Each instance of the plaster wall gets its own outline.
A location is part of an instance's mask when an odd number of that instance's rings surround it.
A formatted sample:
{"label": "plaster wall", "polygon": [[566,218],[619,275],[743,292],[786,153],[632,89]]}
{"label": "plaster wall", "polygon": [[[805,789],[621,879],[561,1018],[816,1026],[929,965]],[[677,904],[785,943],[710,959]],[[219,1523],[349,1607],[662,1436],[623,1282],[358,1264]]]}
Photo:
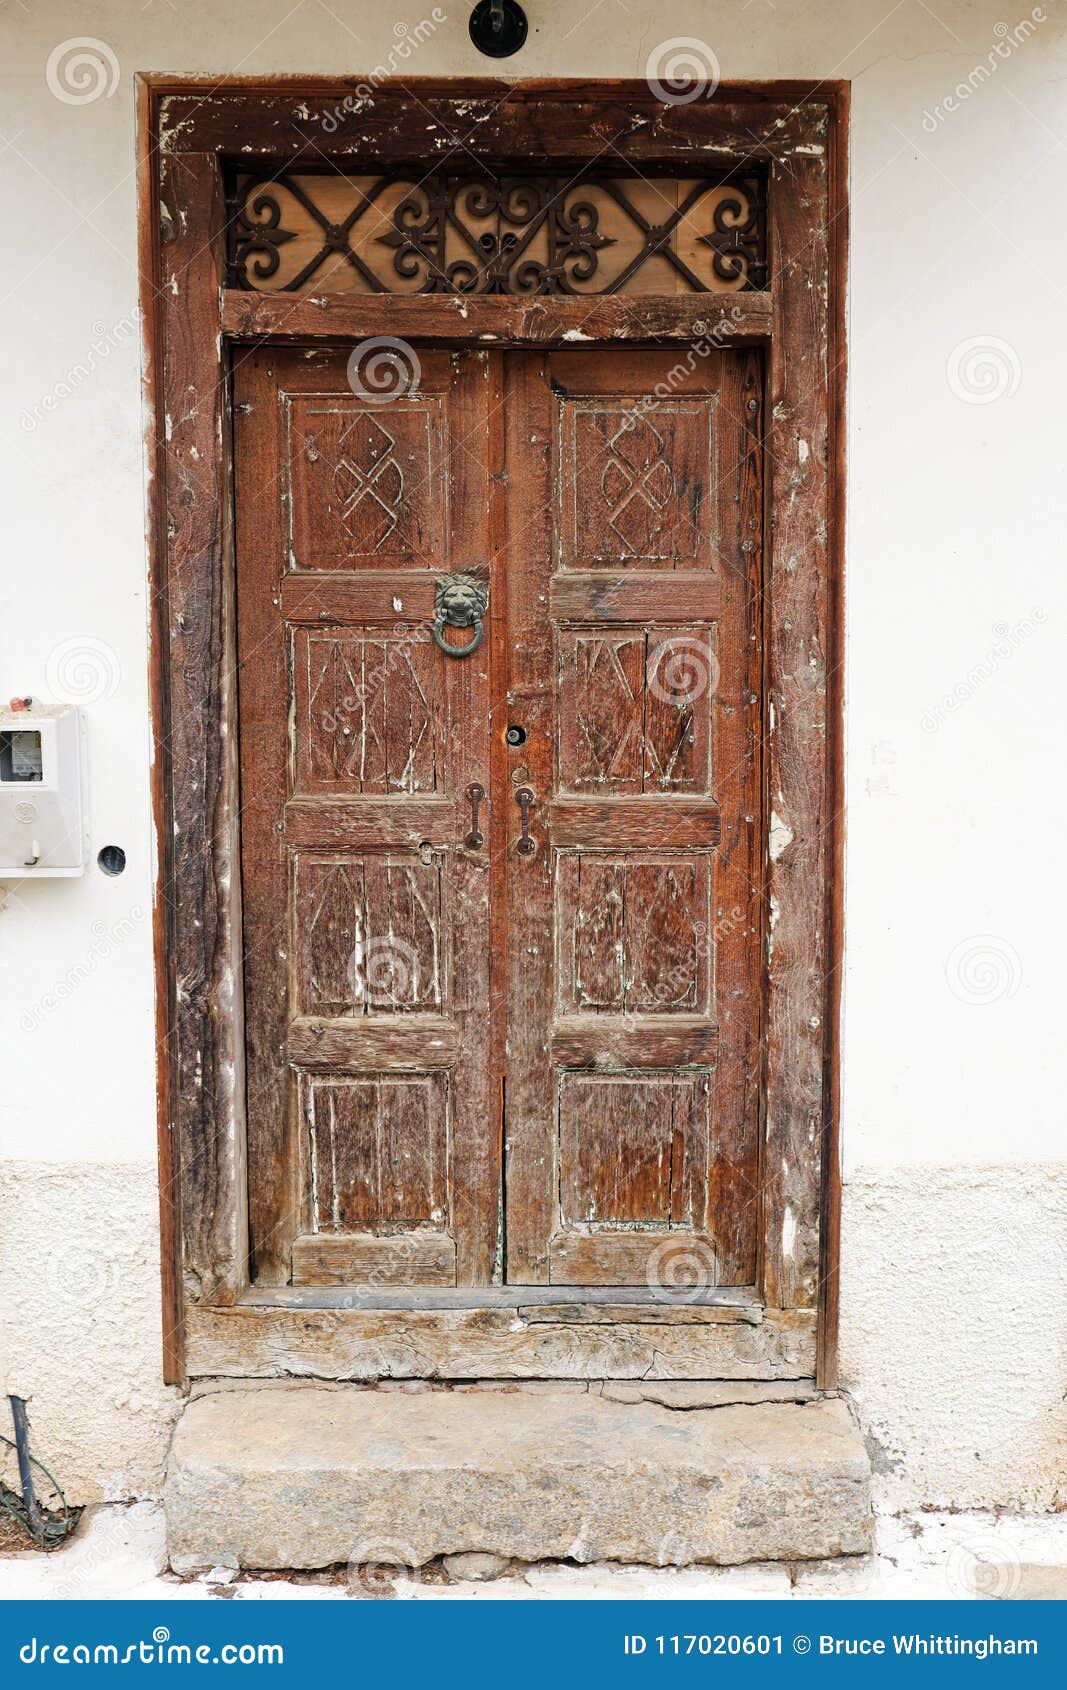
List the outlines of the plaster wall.
{"label": "plaster wall", "polygon": [[[1057,325],[1064,310],[1063,142],[1067,134],[1065,7],[984,0],[701,3],[529,0],[530,43],[509,68],[522,75],[641,76],[662,42],[693,37],[713,51],[724,78],[851,78],[853,85],[847,648],[847,933],[843,1052],[845,1189],[842,1359],[893,1504],[1062,1506],[1065,1245],[1061,1033],[1063,918],[1054,880],[1067,809],[1059,768],[1064,596],[1062,526],[1067,438]],[[485,74],[466,33],[467,3],[398,0],[397,7],[282,0],[39,1],[29,10],[12,0],[0,12],[0,191],[4,229],[3,569],[0,573],[0,691],[80,701],[88,714],[92,855],[109,842],[127,850],[126,874],[0,888],[0,1167],[0,1389],[28,1396],[39,1450],[79,1498],[155,1492],[176,1394],[160,1386],[155,1147],[143,462],[137,325],[133,75],[141,69],[179,73]],[[104,76],[95,99],[47,67],[56,48],[87,35]]]}

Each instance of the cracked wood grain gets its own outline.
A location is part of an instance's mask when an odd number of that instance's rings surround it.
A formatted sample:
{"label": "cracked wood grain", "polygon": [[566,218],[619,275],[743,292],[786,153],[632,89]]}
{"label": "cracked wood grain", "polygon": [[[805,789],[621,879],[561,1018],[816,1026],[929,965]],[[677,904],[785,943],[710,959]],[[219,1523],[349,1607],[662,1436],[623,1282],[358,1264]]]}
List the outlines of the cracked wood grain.
{"label": "cracked wood grain", "polygon": [[831,881],[832,782],[827,743],[827,663],[829,646],[828,473],[828,329],[829,295],[826,157],[813,154],[775,163],[773,174],[772,270],[781,325],[772,352],[769,457],[773,519],[773,566],[769,583],[767,807],[779,817],[784,847],[767,853],[767,1028],[762,1278],[768,1302],[781,1307],[814,1306],[818,1298],[820,1197],[826,1091],[826,979],[831,966],[828,919]]}
{"label": "cracked wood grain", "polygon": [[231,653],[234,614],[231,522],[224,490],[228,477],[228,412],[226,388],[218,369],[223,190],[215,156],[200,153],[164,161],[159,190],[170,213],[173,236],[160,249],[165,333],[167,584],[167,723],[163,746],[173,821],[166,873],[176,1017],[172,1105],[180,1145],[182,1250],[186,1297],[224,1303],[237,1297],[247,1278],[245,1173],[242,1151],[244,1066],[240,945],[241,911],[237,837],[236,704]]}
{"label": "cracked wood grain", "polygon": [[191,1311],[189,1329],[189,1371],[193,1376],[308,1377],[345,1380],[400,1379],[454,1379],[809,1380],[815,1357],[815,1316],[807,1311],[768,1312],[759,1324],[708,1321],[602,1325],[526,1321],[513,1310],[308,1310],[243,1308]]}

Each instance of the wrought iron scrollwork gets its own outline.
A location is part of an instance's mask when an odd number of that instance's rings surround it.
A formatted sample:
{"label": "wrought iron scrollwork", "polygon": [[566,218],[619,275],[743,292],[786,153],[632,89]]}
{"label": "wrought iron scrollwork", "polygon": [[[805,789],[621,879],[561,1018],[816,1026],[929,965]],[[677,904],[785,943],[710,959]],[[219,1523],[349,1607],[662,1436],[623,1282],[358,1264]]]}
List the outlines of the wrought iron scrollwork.
{"label": "wrought iron scrollwork", "polygon": [[[754,174],[708,177],[692,183],[591,174],[574,177],[389,176],[354,178],[283,173],[267,180],[238,179],[231,204],[230,272],[232,285],[255,290],[270,286],[294,293],[314,283],[375,293],[500,294],[519,296],[613,293],[635,285],[638,291],[663,292],[763,287],[766,274],[764,198],[762,180]],[[660,262],[656,278],[645,286],[635,279],[652,258]],[[298,238],[297,256],[284,276],[283,245]],[[352,273],[343,282],[327,267],[333,261]],[[700,248],[710,249],[711,263],[700,261]]]}
{"label": "wrought iron scrollwork", "polygon": [[713,211],[713,231],[699,237],[700,243],[709,247],[713,253],[712,265],[715,275],[726,282],[733,282],[737,277],[755,278],[751,285],[765,286],[766,265],[762,258],[762,206],[758,198],[730,195],[719,200]]}
{"label": "wrought iron scrollwork", "polygon": [[282,205],[268,188],[252,191],[239,202],[235,214],[230,221],[232,248],[232,265],[241,286],[249,289],[275,275],[280,267],[280,248],[295,238],[295,233],[281,228]]}

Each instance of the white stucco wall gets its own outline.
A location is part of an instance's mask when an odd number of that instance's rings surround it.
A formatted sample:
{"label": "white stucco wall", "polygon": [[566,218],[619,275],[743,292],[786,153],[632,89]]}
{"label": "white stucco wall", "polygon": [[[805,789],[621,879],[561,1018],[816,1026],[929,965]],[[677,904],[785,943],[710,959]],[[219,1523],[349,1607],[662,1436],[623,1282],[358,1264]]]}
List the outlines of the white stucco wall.
{"label": "white stucco wall", "polygon": [[[1063,917],[1058,885],[1067,806],[1062,778],[1063,520],[1067,442],[1059,323],[1067,306],[1067,226],[1061,214],[1067,117],[1065,7],[1002,0],[729,1],[529,0],[531,35],[514,74],[641,76],[657,43],[688,35],[710,45],[725,77],[849,77],[853,83],[849,474],[843,1367],[867,1428],[890,1503],[1064,1505],[1063,1340],[1067,1246],[1062,1087]],[[433,9],[420,1],[143,0],[15,0],[0,11],[0,190],[4,231],[3,569],[0,573],[0,691],[81,700],[88,713],[93,845],[122,844],[127,873],[0,890],[0,1389],[29,1397],[38,1450],[80,1497],[155,1491],[176,1394],[159,1384],[143,478],[136,301],[133,73],[368,73]],[[111,90],[81,104],[56,96],[45,73],[52,50],[80,35],[106,44]],[[466,37],[467,0],[441,0],[447,21],[395,68],[401,73],[488,73]]]}

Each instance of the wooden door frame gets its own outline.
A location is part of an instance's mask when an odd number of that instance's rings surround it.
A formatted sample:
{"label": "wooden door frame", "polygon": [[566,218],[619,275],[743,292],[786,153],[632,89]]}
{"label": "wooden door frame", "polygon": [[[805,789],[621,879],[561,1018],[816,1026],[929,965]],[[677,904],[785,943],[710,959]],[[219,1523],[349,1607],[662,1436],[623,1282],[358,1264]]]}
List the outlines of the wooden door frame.
{"label": "wooden door frame", "polygon": [[[154,816],[158,849],[154,919],[165,1380],[175,1384],[193,1373],[290,1371],[360,1378],[392,1373],[480,1376],[638,1376],[651,1356],[661,1378],[671,1377],[670,1334],[679,1330],[677,1309],[620,1310],[610,1339],[594,1336],[559,1290],[538,1314],[530,1293],[500,1298],[461,1294],[409,1308],[378,1299],[259,1297],[247,1287],[235,682],[230,660],[234,615],[228,377],[231,348],[272,338],[301,343],[389,334],[436,345],[544,346],[595,341],[680,347],[711,334],[718,346],[761,345],[767,358],[768,540],[765,582],[767,921],[761,1265],[754,1293],[690,1304],[685,1331],[706,1337],[680,1359],[674,1377],[715,1377],[732,1324],[767,1350],[765,1363],[726,1358],[732,1377],[836,1379],[839,1237],[838,1070],[842,857],[842,644],[848,84],[734,84],[686,105],[662,104],[644,83],[427,79],[384,83],[352,104],[352,84],[330,79],[183,79],[149,76],[138,79],[139,247],[146,364]],[[274,295],[227,290],[222,161],[416,164],[452,156],[566,167],[605,158],[641,168],[729,169],[753,161],[768,171],[769,287],[760,293],[560,299]],[[311,110],[347,112],[331,135],[309,117]],[[516,1313],[532,1317],[535,1340],[512,1341]]]}

